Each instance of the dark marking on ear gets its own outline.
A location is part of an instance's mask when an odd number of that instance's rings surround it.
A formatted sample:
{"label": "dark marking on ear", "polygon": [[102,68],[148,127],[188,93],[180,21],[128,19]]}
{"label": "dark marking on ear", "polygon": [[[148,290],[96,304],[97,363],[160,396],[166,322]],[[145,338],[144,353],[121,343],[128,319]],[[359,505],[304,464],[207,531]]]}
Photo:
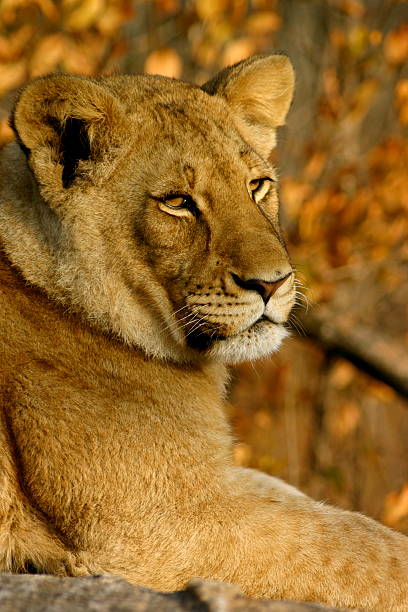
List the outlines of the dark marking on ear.
{"label": "dark marking on ear", "polygon": [[75,180],[77,167],[80,160],[89,160],[91,153],[90,144],[84,121],[70,117],[66,122],[61,133],[60,148],[61,160],[63,164],[62,181],[64,188],[69,188]]}

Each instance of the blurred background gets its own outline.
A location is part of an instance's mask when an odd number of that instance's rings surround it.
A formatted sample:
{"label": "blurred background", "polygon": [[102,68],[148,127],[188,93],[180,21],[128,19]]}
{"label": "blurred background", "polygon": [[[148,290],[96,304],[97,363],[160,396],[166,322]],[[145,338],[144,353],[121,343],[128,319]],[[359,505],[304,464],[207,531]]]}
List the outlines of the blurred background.
{"label": "blurred background", "polygon": [[299,305],[292,318],[292,337],[277,356],[234,369],[230,398],[232,418],[237,438],[236,461],[282,477],[317,498],[364,512],[408,533],[408,166],[406,131],[408,120],[408,2],[386,0],[0,0],[0,145],[13,138],[7,119],[17,89],[29,79],[55,71],[92,75],[120,72],[164,74],[202,84],[223,67],[255,53],[282,50],[292,58],[297,74],[297,90],[286,128],[281,129],[279,150],[273,155],[281,170],[282,220],[299,281]]}

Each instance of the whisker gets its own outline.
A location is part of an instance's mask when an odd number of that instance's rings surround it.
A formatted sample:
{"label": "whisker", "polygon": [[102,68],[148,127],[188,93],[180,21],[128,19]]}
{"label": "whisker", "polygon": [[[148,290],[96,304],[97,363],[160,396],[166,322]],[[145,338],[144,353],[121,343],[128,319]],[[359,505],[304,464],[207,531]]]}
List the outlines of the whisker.
{"label": "whisker", "polygon": [[184,317],[185,321],[181,324],[177,321],[167,325],[162,331],[162,333],[167,330],[168,331],[173,331],[177,329],[182,330],[187,327],[187,326],[193,322],[194,324],[195,317],[194,313],[189,313],[186,317]]}
{"label": "whisker", "polygon": [[[159,331],[161,336],[165,331],[171,331],[176,329],[179,327],[183,328],[185,326],[183,325],[180,326],[180,322],[196,315],[189,310],[188,314],[180,319],[175,319],[173,322],[165,323]],[[200,303],[197,301],[198,295],[196,300],[184,305],[180,308],[172,313],[173,316],[182,311],[189,308],[193,305]]]}
{"label": "whisker", "polygon": [[256,376],[259,381],[261,380],[261,377],[255,366],[254,362],[251,359],[250,363],[253,370]]}
{"label": "whisker", "polygon": [[168,331],[175,329],[179,327],[179,323],[185,319],[186,319],[195,315],[194,314],[190,312],[187,315],[178,320],[172,321],[168,323],[165,323],[159,331],[160,331],[160,333],[165,331],[166,330],[170,330]]}
{"label": "whisker", "polygon": [[184,309],[188,308],[189,305],[187,304],[183,305],[182,307],[177,310],[173,312],[173,315],[176,315],[177,314]]}
{"label": "whisker", "polygon": [[295,331],[297,335],[303,335],[300,331],[295,323],[296,322],[290,321],[288,323],[290,328]]}
{"label": "whisker", "polygon": [[191,334],[195,332],[201,327],[203,327],[206,323],[206,321],[200,320],[186,335],[185,337],[187,337]]}
{"label": "whisker", "polygon": [[296,315],[292,313],[289,318],[289,322],[294,328],[297,331],[299,335],[306,336],[306,331],[302,323]]}
{"label": "whisker", "polygon": [[295,291],[296,303],[299,305],[303,302],[307,312],[309,308],[312,304],[312,302],[310,299],[300,287],[302,287],[302,285],[301,284],[296,282],[295,285]]}

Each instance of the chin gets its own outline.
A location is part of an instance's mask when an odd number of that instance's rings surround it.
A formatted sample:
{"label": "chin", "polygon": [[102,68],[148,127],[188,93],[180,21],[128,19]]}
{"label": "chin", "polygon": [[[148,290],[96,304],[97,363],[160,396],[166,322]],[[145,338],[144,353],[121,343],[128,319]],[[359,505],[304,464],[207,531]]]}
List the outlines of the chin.
{"label": "chin", "polygon": [[269,321],[262,320],[256,323],[244,331],[238,334],[221,340],[217,340],[206,352],[208,356],[224,363],[231,364],[255,360],[270,355],[278,350],[283,340],[289,335],[289,331],[282,325],[273,323]]}

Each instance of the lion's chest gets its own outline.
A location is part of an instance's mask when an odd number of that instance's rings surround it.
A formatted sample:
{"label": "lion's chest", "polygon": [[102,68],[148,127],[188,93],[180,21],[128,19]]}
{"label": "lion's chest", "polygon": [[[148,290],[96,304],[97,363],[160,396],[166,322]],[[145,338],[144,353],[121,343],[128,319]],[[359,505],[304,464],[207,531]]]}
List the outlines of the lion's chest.
{"label": "lion's chest", "polygon": [[210,423],[208,414],[200,417],[201,411],[190,407],[196,402],[181,385],[174,384],[172,393],[164,387],[172,381],[162,381],[161,387],[152,379],[127,382],[99,375],[95,365],[95,380],[81,379],[78,366],[75,375],[44,362],[28,365],[15,381],[11,404],[8,409],[9,425],[15,440],[23,473],[24,486],[33,505],[49,517],[58,529],[78,547],[86,547],[96,531],[103,538],[103,523],[123,537],[139,538],[139,526],[145,526],[161,508],[176,509],[190,487],[192,499],[198,490],[210,490],[218,464],[224,456],[226,428],[223,424]]}

